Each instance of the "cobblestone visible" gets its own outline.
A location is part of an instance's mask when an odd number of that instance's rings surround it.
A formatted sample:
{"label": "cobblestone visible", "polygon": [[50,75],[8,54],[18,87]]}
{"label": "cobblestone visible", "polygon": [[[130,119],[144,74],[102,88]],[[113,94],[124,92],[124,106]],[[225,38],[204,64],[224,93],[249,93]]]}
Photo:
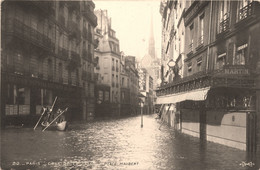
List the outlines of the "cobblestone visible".
{"label": "cobblestone visible", "polygon": [[9,168],[20,169],[71,169],[69,168],[86,169],[167,169],[171,170],[178,169],[184,170],[195,169],[201,170],[206,169],[214,170],[231,169],[241,170],[250,169],[259,169],[260,160],[260,156],[248,158],[246,152],[209,142],[205,143],[201,143],[199,139],[182,134],[165,125],[158,130],[160,126],[160,121],[156,120],[154,115],[144,116],[144,128],[140,127],[141,120],[140,117],[135,117],[113,120],[101,120],[85,124],[71,124],[69,130],[65,132],[61,132],[49,131],[41,132],[40,128],[35,131],[31,129],[10,129],[1,131],[1,167],[5,169]]}

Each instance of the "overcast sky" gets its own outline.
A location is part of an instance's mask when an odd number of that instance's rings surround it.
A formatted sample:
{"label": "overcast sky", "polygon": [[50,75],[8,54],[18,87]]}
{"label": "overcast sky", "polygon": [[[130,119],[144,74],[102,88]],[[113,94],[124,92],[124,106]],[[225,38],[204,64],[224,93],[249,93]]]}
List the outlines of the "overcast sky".
{"label": "overcast sky", "polygon": [[116,31],[116,35],[120,42],[120,50],[124,52],[127,55],[133,55],[139,58],[141,58],[148,53],[148,47],[150,31],[151,19],[151,15],[153,16],[154,34],[157,57],[161,58],[160,57],[161,35],[161,17],[159,12],[160,2],[159,0],[155,0],[151,1],[147,0],[135,1],[121,0],[111,1],[93,0],[96,6],[95,9],[107,9],[109,17],[111,17],[112,23],[112,28]]}

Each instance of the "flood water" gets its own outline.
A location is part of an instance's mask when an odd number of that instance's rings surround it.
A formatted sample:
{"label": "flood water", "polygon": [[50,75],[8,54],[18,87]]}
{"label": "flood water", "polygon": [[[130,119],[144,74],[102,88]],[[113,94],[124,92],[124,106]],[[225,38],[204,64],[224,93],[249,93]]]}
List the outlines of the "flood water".
{"label": "flood water", "polygon": [[1,131],[1,168],[6,169],[74,169],[167,169],[171,170],[178,169],[188,170],[189,169],[196,169],[200,170],[205,169],[259,169],[259,160],[255,157],[252,159],[248,159],[245,151],[242,151],[210,142],[204,143],[200,143],[199,139],[182,134],[165,125],[163,125],[159,131],[160,121],[156,120],[154,115],[144,116],[144,127],[140,128],[140,116],[113,120],[100,120],[88,123],[72,123],[66,132],[50,131],[41,132],[40,126],[34,132],[32,128],[6,129]]}

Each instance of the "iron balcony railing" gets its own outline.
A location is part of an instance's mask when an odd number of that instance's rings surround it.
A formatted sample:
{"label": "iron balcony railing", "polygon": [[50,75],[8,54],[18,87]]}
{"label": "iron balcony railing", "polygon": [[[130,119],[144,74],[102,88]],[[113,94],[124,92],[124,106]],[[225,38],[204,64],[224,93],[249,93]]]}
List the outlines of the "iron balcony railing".
{"label": "iron balcony railing", "polygon": [[188,54],[187,55],[194,53],[193,52],[193,42],[189,44],[188,49]]}
{"label": "iron balcony railing", "polygon": [[219,33],[220,33],[224,32],[228,30],[230,25],[229,26],[229,21],[230,21],[229,17],[225,19],[219,23]]}
{"label": "iron balcony railing", "polygon": [[89,20],[95,27],[97,24],[97,16],[92,12],[94,11],[91,11],[89,7],[85,6],[84,10],[82,11],[83,15],[84,16],[89,19]]}
{"label": "iron balcony railing", "polygon": [[38,30],[31,27],[25,24],[17,19],[9,19],[11,20],[7,20],[7,22],[5,32],[9,34],[13,34],[15,36],[19,37],[20,39],[28,41],[30,43],[32,43],[45,49],[51,51],[52,49],[52,45],[54,45],[51,41],[51,40],[48,36],[41,33]]}
{"label": "iron balcony railing", "polygon": [[[204,44],[204,35],[201,35],[198,40],[198,46],[200,46]],[[194,48],[192,47],[192,48]],[[193,50],[193,49],[192,50]]]}
{"label": "iron balcony railing", "polygon": [[238,21],[242,20],[252,15],[253,13],[252,3],[251,3],[246,6],[240,9],[239,12]]}
{"label": "iron balcony railing", "polygon": [[81,37],[81,32],[79,28],[79,24],[71,20],[69,20],[68,23],[68,29],[70,34],[70,38],[75,37],[76,39],[80,39]]}

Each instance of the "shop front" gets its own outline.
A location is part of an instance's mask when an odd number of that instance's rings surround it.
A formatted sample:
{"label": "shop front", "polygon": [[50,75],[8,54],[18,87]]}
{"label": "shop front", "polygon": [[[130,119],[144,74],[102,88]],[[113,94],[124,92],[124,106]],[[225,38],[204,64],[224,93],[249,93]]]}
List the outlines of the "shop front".
{"label": "shop front", "polygon": [[12,74],[2,74],[3,86],[3,95],[1,100],[4,112],[1,116],[2,122],[6,125],[33,125],[40,115],[42,110],[42,106],[51,107],[56,96],[57,96],[57,101],[55,104],[55,108],[64,108],[68,107],[67,117],[71,120],[78,116],[80,113],[80,88],[62,84],[60,84],[40,79],[31,77],[25,77],[20,75]]}

